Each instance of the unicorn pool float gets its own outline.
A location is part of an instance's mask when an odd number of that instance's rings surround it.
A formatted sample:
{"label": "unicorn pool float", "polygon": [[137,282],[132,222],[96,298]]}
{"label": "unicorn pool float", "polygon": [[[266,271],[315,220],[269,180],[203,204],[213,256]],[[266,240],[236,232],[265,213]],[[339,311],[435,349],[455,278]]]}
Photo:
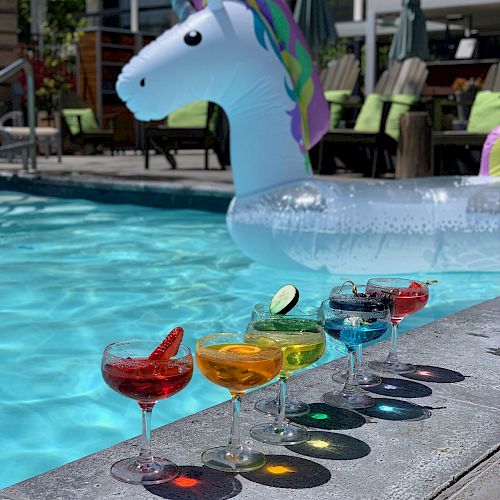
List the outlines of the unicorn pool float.
{"label": "unicorn pool float", "polygon": [[161,119],[173,111],[195,101],[214,101],[226,111],[231,129],[230,146],[235,194],[227,213],[227,225],[232,238],[243,252],[255,260],[271,266],[320,270],[336,273],[396,273],[422,271],[500,271],[500,184],[489,176],[423,178],[399,181],[365,180],[322,182],[312,178],[308,150],[321,139],[328,126],[329,110],[306,44],[284,0],[172,0],[173,5],[181,21],[148,45],[124,67],[117,83],[118,94],[139,120]]}

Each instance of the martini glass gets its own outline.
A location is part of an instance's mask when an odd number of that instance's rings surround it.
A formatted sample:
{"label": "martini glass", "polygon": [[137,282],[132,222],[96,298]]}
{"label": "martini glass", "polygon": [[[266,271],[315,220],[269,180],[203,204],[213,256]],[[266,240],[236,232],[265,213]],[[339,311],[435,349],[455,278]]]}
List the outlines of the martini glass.
{"label": "martini glass", "polygon": [[325,331],[334,338],[344,343],[348,353],[348,360],[346,381],[342,390],[327,393],[323,395],[323,400],[328,404],[335,407],[349,409],[367,408],[374,405],[375,401],[356,384],[353,379],[355,353],[361,344],[372,341],[380,337],[388,330],[390,322],[390,302],[387,298],[367,297],[364,286],[354,286],[350,289],[343,286],[332,291],[330,298],[321,304],[321,314],[324,319]]}
{"label": "martini glass", "polygon": [[[262,303],[258,303],[254,307],[252,312],[251,321],[262,320],[276,318],[280,319],[284,317],[288,318],[307,319],[318,322],[320,325],[319,310],[318,306],[307,306],[294,308],[291,314],[284,316],[270,314],[269,307]],[[298,417],[309,413],[309,407],[305,402],[298,400],[287,400],[285,406],[285,416],[288,418]],[[279,390],[275,398],[258,400],[255,404],[255,409],[260,412],[270,416],[276,416],[278,412]]]}
{"label": "martini glass", "polygon": [[427,304],[429,293],[427,284],[408,279],[398,278],[375,278],[368,281],[366,290],[367,294],[379,297],[390,294],[394,302],[394,308],[392,314],[392,321],[391,346],[388,356],[385,361],[374,361],[369,363],[369,367],[377,372],[381,373],[402,374],[411,373],[415,371],[415,367],[410,364],[402,362],[398,359],[397,351],[398,337],[398,326],[402,319],[421,310]]}
{"label": "martini glass", "polygon": [[110,473],[113,477],[127,483],[143,485],[153,485],[169,481],[178,476],[178,470],[176,465],[164,457],[152,456],[151,449],[151,417],[153,408],[158,401],[172,396],[184,388],[190,381],[193,371],[193,360],[188,346],[180,345],[177,355],[165,360],[148,360],[149,355],[158,347],[158,341],[136,340],[108,344],[103,353],[101,370],[104,380],[115,391],[138,402],[142,413],[142,441],[139,456],[121,460],[112,465]]}
{"label": "martini glass", "polygon": [[270,444],[281,445],[301,444],[309,439],[309,433],[305,427],[290,423],[285,417],[287,385],[288,378],[296,371],[307,367],[320,359],[325,350],[325,335],[322,326],[316,321],[285,316],[281,316],[255,321],[251,321],[247,328],[247,334],[267,337],[271,338],[280,344],[283,355],[283,362],[278,377],[280,389],[278,404],[278,410],[273,423],[265,423],[254,426],[250,431],[250,435],[258,441]]}
{"label": "martini glass", "polygon": [[246,472],[255,470],[265,465],[266,461],[265,457],[262,453],[246,448],[241,444],[240,431],[240,410],[241,396],[249,389],[257,387],[271,381],[279,372],[282,362],[282,354],[279,344],[272,340],[264,337],[233,333],[222,333],[205,336],[198,340],[196,344],[196,360],[199,371],[210,381],[229,390],[231,395],[233,419],[230,438],[228,445],[205,450],[201,457],[204,464],[211,468],[227,472]]}

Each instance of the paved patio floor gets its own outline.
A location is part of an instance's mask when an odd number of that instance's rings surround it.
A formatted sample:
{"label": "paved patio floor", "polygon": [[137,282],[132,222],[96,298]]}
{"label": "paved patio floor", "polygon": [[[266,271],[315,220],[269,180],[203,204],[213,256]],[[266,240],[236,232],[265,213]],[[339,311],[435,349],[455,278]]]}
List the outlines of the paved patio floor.
{"label": "paved patio floor", "polygon": [[[162,155],[150,155],[150,166],[148,170],[144,169],[144,157],[139,153],[118,154],[113,156],[107,155],[85,156],[63,156],[61,164],[54,156],[47,158],[37,157],[37,166],[39,173],[45,176],[70,176],[74,178],[84,176],[121,179],[125,181],[148,182],[170,182],[179,183],[187,181],[197,183],[218,185],[218,190],[223,189],[232,191],[232,174],[230,169],[221,170],[215,155],[210,155],[209,163],[210,169],[205,171],[203,152],[180,152],[177,156],[178,168],[173,170]],[[9,163],[5,158],[0,158],[0,173],[22,173],[22,166],[19,160]],[[338,180],[344,178],[360,178],[360,174],[341,173],[334,175],[316,176],[324,180]]]}

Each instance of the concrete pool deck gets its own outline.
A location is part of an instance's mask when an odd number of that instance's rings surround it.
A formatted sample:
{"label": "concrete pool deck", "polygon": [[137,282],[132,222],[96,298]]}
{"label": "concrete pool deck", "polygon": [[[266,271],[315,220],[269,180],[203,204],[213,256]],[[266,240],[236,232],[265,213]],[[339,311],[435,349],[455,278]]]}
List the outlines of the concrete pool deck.
{"label": "concrete pool deck", "polygon": [[[231,170],[221,170],[214,155],[210,156],[210,171],[203,168],[203,154],[196,152],[183,152],[178,155],[178,169],[171,170],[164,157],[160,155],[150,156],[150,168],[145,171],[143,157],[139,154],[133,154],[89,156],[64,156],[60,164],[53,156],[48,159],[39,156],[37,173],[25,173],[19,161],[10,163],[0,157],[0,190],[9,190],[25,192],[32,194],[65,197],[83,198],[95,201],[113,203],[135,203],[148,206],[167,208],[191,208],[219,212],[225,212],[234,193]],[[358,178],[357,174],[320,175],[316,177],[327,181]]]}
{"label": "concrete pool deck", "polygon": [[[259,471],[238,475],[226,474],[201,467],[200,456],[203,449],[226,443],[230,422],[230,403],[224,403],[155,430],[153,434],[153,451],[162,452],[180,466],[182,481],[147,488],[125,484],[110,478],[109,467],[114,461],[137,453],[139,441],[135,438],[7,488],[1,492],[0,498],[17,499],[126,499],[137,500],[157,498],[219,500],[232,498],[245,499],[334,499],[384,500],[415,499],[494,500],[499,498],[500,456],[500,327],[499,321],[500,301],[499,297],[423,326],[401,337],[400,357],[419,366],[419,377],[397,377],[385,379],[383,386],[373,389],[373,396],[380,399],[375,410],[366,410],[361,413],[336,410],[321,404],[321,395],[335,387],[330,376],[344,365],[344,358],[294,376],[290,384],[291,395],[299,396],[312,405],[314,418],[303,417],[297,420],[309,426],[312,439],[309,444],[282,448],[252,442],[253,447],[263,451],[268,456],[268,465]],[[242,407],[242,434],[249,443],[248,432],[251,425],[267,419],[253,410],[255,400],[275,394],[275,385],[253,391],[245,397]],[[387,342],[366,349],[366,359],[379,359],[387,353]],[[431,409],[431,417],[420,420],[404,420],[422,415],[422,407]],[[116,425],[120,425],[120,416],[116,415]]]}

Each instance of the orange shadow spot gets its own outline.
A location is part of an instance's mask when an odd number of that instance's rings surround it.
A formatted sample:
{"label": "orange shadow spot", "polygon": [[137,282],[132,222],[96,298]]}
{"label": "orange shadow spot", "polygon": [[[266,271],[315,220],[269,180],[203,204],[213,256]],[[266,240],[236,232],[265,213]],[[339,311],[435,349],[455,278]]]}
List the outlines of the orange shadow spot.
{"label": "orange shadow spot", "polygon": [[192,478],[184,477],[178,477],[172,482],[175,484],[180,487],[184,488],[188,488],[196,486],[200,481],[196,479]]}
{"label": "orange shadow spot", "polygon": [[279,465],[275,466],[268,466],[266,470],[270,473],[278,475],[283,474],[294,472],[295,472],[295,469],[294,469]]}

